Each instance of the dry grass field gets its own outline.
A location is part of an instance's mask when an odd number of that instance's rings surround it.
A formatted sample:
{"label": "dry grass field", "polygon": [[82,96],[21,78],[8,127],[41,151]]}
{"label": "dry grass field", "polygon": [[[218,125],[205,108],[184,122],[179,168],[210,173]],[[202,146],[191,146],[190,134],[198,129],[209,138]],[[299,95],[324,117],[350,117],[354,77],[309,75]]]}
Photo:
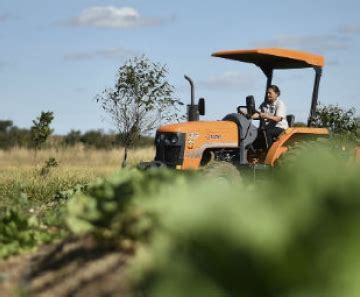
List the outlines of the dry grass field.
{"label": "dry grass field", "polygon": [[[34,151],[28,149],[18,148],[6,151],[0,150],[0,205],[6,205],[13,194],[19,191],[27,193],[28,197],[34,201],[42,201],[58,191],[63,191],[71,188],[78,184],[83,184],[91,182],[97,178],[106,176],[121,168],[121,163],[123,155],[123,149],[103,150],[88,149],[80,146],[56,149],[45,149],[38,152],[35,160],[34,155]],[[145,148],[131,149],[128,155],[128,166],[134,166],[141,161],[148,161],[153,159],[155,151],[151,146]],[[43,176],[39,173],[44,166],[46,161],[51,157],[56,159],[58,166],[51,168],[46,176]]]}
{"label": "dry grass field", "polygon": [[[4,171],[23,171],[32,170],[37,167],[42,166],[50,157],[54,157],[59,164],[59,168],[63,170],[84,170],[96,174],[106,174],[119,168],[123,157],[123,149],[102,150],[90,149],[80,146],[73,146],[75,147],[54,148],[41,150],[38,152],[35,160],[34,155],[34,151],[23,148],[17,148],[7,151],[0,150],[0,168]],[[130,167],[141,161],[146,161],[154,159],[154,148],[150,147],[145,148],[131,149],[128,158],[128,163]]]}

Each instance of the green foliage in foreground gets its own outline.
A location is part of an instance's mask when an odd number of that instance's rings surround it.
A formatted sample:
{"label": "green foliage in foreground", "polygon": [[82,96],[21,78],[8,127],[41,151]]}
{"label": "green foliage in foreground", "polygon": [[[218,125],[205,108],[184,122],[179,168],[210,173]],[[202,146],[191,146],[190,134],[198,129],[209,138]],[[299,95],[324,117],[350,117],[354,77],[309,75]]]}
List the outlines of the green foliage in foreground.
{"label": "green foliage in foreground", "polygon": [[173,171],[158,171],[160,170],[142,172],[134,169],[132,170],[123,170],[110,178],[104,180],[100,180],[87,188],[86,193],[80,192],[71,199],[67,205],[67,212],[66,221],[70,230],[76,234],[80,234],[91,233],[103,240],[107,240],[123,247],[125,245],[130,248],[140,240],[147,240],[156,223],[156,218],[152,217],[150,213],[145,213],[142,204],[147,200],[151,201],[160,193],[166,192],[169,196],[179,186],[187,183],[191,174],[180,174]]}
{"label": "green foliage in foreground", "polygon": [[133,264],[134,274],[144,296],[269,296],[356,296],[360,294],[360,253],[360,239],[359,234],[360,214],[360,168],[335,156],[323,147],[322,150],[301,154],[296,164],[286,165],[276,172],[273,179],[257,184],[247,185],[243,183],[229,187],[207,184],[194,188],[186,185],[177,191],[171,199],[162,195],[153,203],[144,205],[145,211],[153,213],[157,217],[159,227],[155,230],[151,244],[140,249]]}
{"label": "green foliage in foreground", "polygon": [[31,250],[35,247],[41,244],[48,243],[63,236],[63,232],[59,230],[54,231],[49,228],[54,228],[55,224],[50,227],[48,223],[57,214],[49,212],[45,215],[40,215],[39,210],[35,209],[28,200],[26,194],[20,192],[10,206],[0,209],[0,258],[6,257],[26,251]]}
{"label": "green foliage in foreground", "polygon": [[49,175],[45,177],[40,176],[36,171],[32,174],[29,174],[10,177],[0,179],[0,259],[31,250],[42,244],[52,242],[53,240],[63,238],[69,234],[65,224],[65,206],[69,198],[79,191],[86,191],[85,180],[71,176],[67,176]]}
{"label": "green foliage in foreground", "polygon": [[189,174],[160,170],[142,172],[135,170],[123,170],[108,179],[101,180],[87,187],[79,186],[69,191],[59,193],[44,207],[31,211],[27,203],[33,199],[24,200],[23,207],[1,212],[1,225],[10,227],[0,229],[0,238],[8,250],[0,247],[1,256],[5,256],[23,249],[28,249],[54,238],[45,237],[69,230],[75,234],[92,234],[99,239],[99,243],[112,244],[136,253],[131,265],[131,276],[138,296],[180,296],[253,296],[282,296],[286,297],[335,296],[351,297],[360,295],[360,238],[359,234],[360,222],[360,166],[351,162],[350,155],[344,151],[333,150],[331,141],[322,146],[305,146],[289,161],[270,173],[267,180],[252,182],[233,178],[230,183],[207,178],[200,174]]}
{"label": "green foliage in foreground", "polygon": [[283,165],[266,180],[250,183],[245,180],[229,184],[197,176],[180,175],[160,170],[142,173],[135,170],[121,173],[90,187],[87,195],[75,195],[67,204],[67,222],[70,229],[77,234],[91,233],[101,238],[101,242],[106,239],[124,246],[136,251],[136,255],[131,265],[131,273],[135,286],[135,291],[141,296],[205,296],[209,297],[228,296],[304,296],[356,296],[360,294],[360,253],[360,239],[359,235],[360,221],[360,167],[351,162],[350,157],[333,153],[330,142],[320,147],[309,146],[298,153],[297,160]]}

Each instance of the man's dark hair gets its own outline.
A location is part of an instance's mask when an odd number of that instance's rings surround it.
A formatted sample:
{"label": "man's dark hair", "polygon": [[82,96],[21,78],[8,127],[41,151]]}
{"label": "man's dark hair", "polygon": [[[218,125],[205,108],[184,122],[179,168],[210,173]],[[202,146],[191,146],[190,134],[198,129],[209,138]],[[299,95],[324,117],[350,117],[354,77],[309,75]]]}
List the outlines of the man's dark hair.
{"label": "man's dark hair", "polygon": [[279,96],[280,96],[281,92],[278,86],[276,85],[271,85],[267,88],[269,89],[273,89],[274,92]]}

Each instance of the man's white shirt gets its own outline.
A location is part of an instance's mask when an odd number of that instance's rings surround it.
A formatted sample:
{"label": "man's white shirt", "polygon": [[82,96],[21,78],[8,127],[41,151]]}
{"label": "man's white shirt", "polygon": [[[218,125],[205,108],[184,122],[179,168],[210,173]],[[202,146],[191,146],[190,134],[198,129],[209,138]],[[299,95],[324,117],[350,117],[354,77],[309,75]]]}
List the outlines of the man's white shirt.
{"label": "man's white shirt", "polygon": [[270,125],[276,127],[281,128],[285,130],[285,129],[289,128],[288,123],[286,119],[286,107],[284,103],[279,99],[278,99],[272,104],[271,104],[267,102],[263,102],[260,106],[260,108],[261,112],[265,113],[268,115],[277,116],[282,118],[282,120],[276,123],[272,121],[264,121],[266,126]]}

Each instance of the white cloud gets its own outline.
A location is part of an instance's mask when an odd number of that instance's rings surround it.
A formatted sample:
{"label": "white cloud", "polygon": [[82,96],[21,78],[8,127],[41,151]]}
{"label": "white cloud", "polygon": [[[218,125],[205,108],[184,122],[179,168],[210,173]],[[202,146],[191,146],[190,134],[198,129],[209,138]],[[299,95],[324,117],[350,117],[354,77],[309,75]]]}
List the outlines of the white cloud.
{"label": "white cloud", "polygon": [[65,60],[71,60],[75,61],[84,60],[90,60],[100,58],[119,60],[123,60],[128,58],[132,56],[138,55],[138,52],[131,50],[120,48],[113,48],[111,49],[107,49],[99,50],[91,52],[77,52],[69,53],[64,56]]}
{"label": "white cloud", "polygon": [[349,46],[349,39],[335,34],[325,34],[321,35],[295,36],[279,36],[272,39],[266,42],[256,44],[257,47],[280,47],[293,48],[305,50],[314,50],[322,52],[324,51],[335,50],[347,49]]}
{"label": "white cloud", "polygon": [[101,28],[131,28],[149,26],[159,25],[165,22],[166,20],[162,18],[155,18],[145,17],[141,15],[136,9],[129,7],[100,6],[99,6],[93,6],[95,7],[90,7],[83,10],[78,17],[76,17],[69,21],[69,24],[73,26],[87,26]]}
{"label": "white cloud", "polygon": [[199,86],[207,89],[218,90],[239,89],[241,88],[248,89],[254,86],[254,82],[256,81],[254,77],[250,75],[246,75],[236,71],[227,71],[221,74],[212,76],[205,80],[199,82]]}

